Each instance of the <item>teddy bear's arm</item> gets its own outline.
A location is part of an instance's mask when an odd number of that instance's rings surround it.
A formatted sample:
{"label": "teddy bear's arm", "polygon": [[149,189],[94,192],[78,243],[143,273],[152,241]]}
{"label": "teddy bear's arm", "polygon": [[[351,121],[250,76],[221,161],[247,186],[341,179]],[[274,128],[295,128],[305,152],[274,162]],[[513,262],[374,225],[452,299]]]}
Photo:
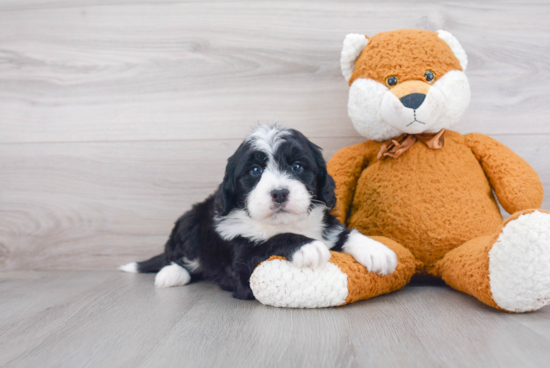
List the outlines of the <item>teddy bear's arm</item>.
{"label": "teddy bear's arm", "polygon": [[337,200],[336,206],[332,212],[333,215],[344,224],[353,198],[357,182],[363,170],[368,164],[367,154],[368,150],[368,142],[364,142],[352,146],[346,147],[338,151],[330,160],[327,165],[327,169],[329,173],[333,178],[336,184],[336,188],[335,192]]}
{"label": "teddy bear's arm", "polygon": [[473,152],[488,177],[498,199],[505,210],[510,213],[532,208],[540,208],[543,198],[544,189],[539,177],[533,168],[522,158],[516,154],[509,148],[494,139],[479,133],[473,133],[465,135],[465,143]]}

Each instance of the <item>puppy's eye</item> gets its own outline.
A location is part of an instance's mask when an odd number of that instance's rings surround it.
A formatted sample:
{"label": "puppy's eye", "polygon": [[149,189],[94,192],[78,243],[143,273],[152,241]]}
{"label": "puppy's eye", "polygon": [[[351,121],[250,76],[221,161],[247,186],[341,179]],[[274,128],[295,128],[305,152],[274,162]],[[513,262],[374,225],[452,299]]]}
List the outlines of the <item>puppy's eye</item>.
{"label": "puppy's eye", "polygon": [[257,166],[255,166],[251,169],[250,173],[252,176],[256,176],[261,175],[263,171],[261,167]]}
{"label": "puppy's eye", "polygon": [[427,70],[424,76],[427,82],[432,83],[435,79],[435,73],[433,71],[429,70]]}
{"label": "puppy's eye", "polygon": [[292,167],[292,171],[299,173],[301,173],[303,170],[303,166],[297,163],[295,163]]}
{"label": "puppy's eye", "polygon": [[396,85],[398,82],[398,78],[395,76],[390,76],[386,78],[386,83],[388,87],[392,87]]}

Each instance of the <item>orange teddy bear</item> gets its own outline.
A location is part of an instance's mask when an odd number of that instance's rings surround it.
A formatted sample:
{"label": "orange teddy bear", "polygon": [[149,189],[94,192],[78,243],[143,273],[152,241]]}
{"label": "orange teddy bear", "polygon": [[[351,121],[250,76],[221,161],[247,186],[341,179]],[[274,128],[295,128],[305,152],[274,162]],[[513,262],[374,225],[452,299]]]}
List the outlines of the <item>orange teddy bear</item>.
{"label": "orange teddy bear", "polygon": [[[522,159],[505,146],[490,137],[476,133],[463,135],[447,129],[456,124],[469,104],[470,90],[466,76],[467,56],[460,44],[450,33],[407,29],[380,33],[371,38],[353,33],[345,38],[341,61],[342,71],[350,86],[348,111],[355,129],[369,141],[342,149],[329,161],[328,169],[336,183],[337,204],[334,213],[341,221],[391,248],[398,255],[398,266],[393,274],[384,276],[369,272],[347,254],[334,253],[326,267],[315,269],[299,269],[280,257],[273,257],[258,266],[250,279],[252,290],[259,301],[267,305],[293,307],[321,307],[341,305],[391,292],[405,286],[414,274],[428,274],[441,278],[450,286],[473,296],[489,306],[511,312],[523,312],[536,310],[550,303],[550,213],[540,209],[543,197],[543,187],[535,171]],[[503,223],[495,195],[504,209],[512,215]]]}

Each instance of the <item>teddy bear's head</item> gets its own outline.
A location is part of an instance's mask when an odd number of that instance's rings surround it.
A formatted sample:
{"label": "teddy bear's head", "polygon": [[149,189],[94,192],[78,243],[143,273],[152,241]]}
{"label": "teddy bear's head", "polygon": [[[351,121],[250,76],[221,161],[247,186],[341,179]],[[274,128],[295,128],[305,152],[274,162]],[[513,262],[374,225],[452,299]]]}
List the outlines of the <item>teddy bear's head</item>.
{"label": "teddy bear's head", "polygon": [[348,113],[357,131],[366,138],[379,141],[387,140],[403,134],[435,133],[456,124],[470,103],[470,90],[468,81],[464,72],[467,66],[467,56],[460,44],[449,32],[443,31],[432,32],[428,31],[407,29],[380,33],[372,37],[358,34],[350,34],[345,37],[341,59],[342,73],[350,85]]}

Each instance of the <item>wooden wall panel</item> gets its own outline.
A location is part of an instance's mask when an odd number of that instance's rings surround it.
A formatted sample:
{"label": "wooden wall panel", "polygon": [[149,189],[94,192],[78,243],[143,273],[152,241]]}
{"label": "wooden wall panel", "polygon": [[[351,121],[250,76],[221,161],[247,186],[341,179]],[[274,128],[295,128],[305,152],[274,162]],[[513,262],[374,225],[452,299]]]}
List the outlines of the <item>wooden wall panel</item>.
{"label": "wooden wall panel", "polygon": [[480,2],[372,1],[350,2],[164,1],[50,0],[0,0],[0,269],[76,269],[111,268],[121,262],[146,257],[159,251],[173,222],[182,211],[214,190],[222,177],[225,161],[255,123],[276,121],[301,130],[324,148],[327,159],[339,148],[361,141],[347,117],[347,86],[339,70],[339,55],[343,37],[350,32],[373,34],[380,31],[408,27],[449,30],[461,41],[469,56],[469,74],[473,101],[457,130],[461,132],[479,131],[494,136],[515,150],[537,169],[548,192],[550,188],[550,82],[550,22],[550,3],[544,1],[522,2],[500,1]]}
{"label": "wooden wall panel", "polygon": [[[0,267],[7,269],[75,269],[112,268],[122,263],[151,256],[160,251],[175,220],[194,203],[203,199],[214,191],[222,179],[226,156],[230,156],[239,144],[239,140],[209,141],[128,142],[0,145],[2,191],[0,195]],[[546,189],[550,187],[550,145],[545,144],[547,137],[543,136],[496,137],[527,159],[540,174]],[[353,138],[327,139],[313,139],[325,149],[325,157],[330,158],[338,148],[361,141]],[[550,209],[550,202],[547,198],[542,208]]]}
{"label": "wooden wall panel", "polygon": [[458,129],[466,132],[476,130],[493,134],[550,133],[549,114],[550,84],[541,82],[548,80],[548,49],[550,45],[550,3],[454,2],[391,1],[387,2],[237,2],[119,3],[88,0],[75,4],[63,2],[43,2],[41,8],[24,7],[26,1],[8,2],[0,12],[1,64],[0,97],[3,101],[0,117],[2,124],[1,142],[35,142],[241,138],[251,122],[278,120],[302,130],[312,137],[356,136],[346,114],[347,86],[339,71],[339,55],[343,38],[349,32],[373,33],[399,28],[448,29],[461,41],[469,56],[469,75],[473,92],[472,105]]}

